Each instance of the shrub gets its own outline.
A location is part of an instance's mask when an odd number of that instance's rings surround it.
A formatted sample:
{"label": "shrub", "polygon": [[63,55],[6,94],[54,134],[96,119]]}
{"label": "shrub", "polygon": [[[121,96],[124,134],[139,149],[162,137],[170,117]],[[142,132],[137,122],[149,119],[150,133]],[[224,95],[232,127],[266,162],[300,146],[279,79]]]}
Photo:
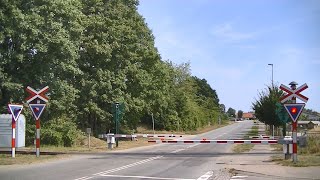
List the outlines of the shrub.
{"label": "shrub", "polygon": [[308,136],[307,139],[307,146],[304,148],[300,148],[300,149],[299,153],[302,154],[320,154],[320,141],[319,136],[314,135],[312,136]]}
{"label": "shrub", "polygon": [[52,145],[59,146],[64,146],[69,147],[75,144],[76,141],[78,137],[82,132],[78,130],[76,125],[71,119],[64,117],[62,117],[57,119],[50,121],[43,125],[43,127],[41,131],[41,138],[42,144]]}

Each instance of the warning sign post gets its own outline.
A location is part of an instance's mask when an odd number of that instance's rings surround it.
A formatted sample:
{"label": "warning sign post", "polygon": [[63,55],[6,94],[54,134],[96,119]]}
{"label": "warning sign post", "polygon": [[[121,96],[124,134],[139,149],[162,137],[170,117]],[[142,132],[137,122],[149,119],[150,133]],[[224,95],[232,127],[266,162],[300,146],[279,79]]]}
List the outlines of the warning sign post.
{"label": "warning sign post", "polygon": [[[292,134],[293,154],[293,162],[297,162],[297,121],[302,112],[305,105],[305,104],[308,100],[308,98],[299,93],[308,88],[307,84],[303,84],[303,85],[297,88],[296,87],[298,84],[294,81],[289,84],[291,88],[291,89],[288,87],[282,84],[279,88],[287,93],[287,94],[280,98],[280,102],[282,103],[286,103],[287,101],[291,101],[291,103],[284,104],[284,106],[289,115],[292,120]],[[306,102],[304,103],[296,103],[296,98],[300,99],[301,101]]]}
{"label": "warning sign post", "polygon": [[16,122],[18,119],[22,111],[23,107],[23,105],[15,104],[8,104],[9,111],[12,115],[12,143],[11,141],[12,147],[12,156],[14,159],[15,155],[15,138],[16,132],[15,134],[16,130],[15,132],[16,126]]}
{"label": "warning sign post", "polygon": [[38,91],[35,90],[29,86],[26,89],[26,91],[31,95],[26,99],[27,101],[28,104],[29,102],[29,107],[36,121],[36,156],[39,157],[40,155],[40,117],[42,114],[46,106],[45,102],[46,103],[48,102],[48,98],[45,94],[49,89],[49,87],[47,86],[42,89]]}

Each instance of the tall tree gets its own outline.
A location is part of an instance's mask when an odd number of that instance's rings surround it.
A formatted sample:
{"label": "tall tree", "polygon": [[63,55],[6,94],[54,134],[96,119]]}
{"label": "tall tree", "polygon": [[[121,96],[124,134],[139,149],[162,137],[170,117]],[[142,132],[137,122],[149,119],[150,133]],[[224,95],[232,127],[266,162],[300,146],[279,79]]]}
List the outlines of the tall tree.
{"label": "tall tree", "polygon": [[242,118],[243,114],[243,112],[244,111],[240,110],[237,112],[237,116],[238,118]]}
{"label": "tall tree", "polygon": [[229,107],[227,111],[227,113],[229,116],[230,117],[236,117],[236,110],[230,107]]}
{"label": "tall tree", "polygon": [[252,107],[255,112],[256,117],[262,122],[266,123],[264,124],[279,126],[283,124],[279,118],[276,113],[277,113],[276,108],[277,108],[276,104],[278,103],[281,96],[285,93],[276,86],[268,86],[265,91],[260,92],[256,101],[252,103]]}

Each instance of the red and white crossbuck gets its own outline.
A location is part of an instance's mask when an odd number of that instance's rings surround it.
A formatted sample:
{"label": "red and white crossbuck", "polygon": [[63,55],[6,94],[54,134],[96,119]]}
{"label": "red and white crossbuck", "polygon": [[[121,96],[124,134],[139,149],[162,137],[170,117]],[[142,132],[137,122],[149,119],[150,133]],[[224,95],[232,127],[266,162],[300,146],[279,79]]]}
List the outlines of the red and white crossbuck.
{"label": "red and white crossbuck", "polygon": [[27,103],[29,103],[37,98],[38,98],[44,101],[44,102],[48,102],[48,98],[45,94],[49,89],[49,87],[47,86],[42,89],[39,91],[37,91],[29,86],[26,89],[26,91],[31,95],[26,99],[27,101]]}
{"label": "red and white crossbuck", "polygon": [[282,84],[281,83],[280,89],[288,93],[284,96],[280,98],[281,103],[284,103],[289,100],[292,100],[293,97],[295,97],[306,103],[308,100],[308,98],[301,94],[300,93],[304,90],[308,88],[307,84],[306,83],[301,86],[294,90],[293,90],[290,88]]}

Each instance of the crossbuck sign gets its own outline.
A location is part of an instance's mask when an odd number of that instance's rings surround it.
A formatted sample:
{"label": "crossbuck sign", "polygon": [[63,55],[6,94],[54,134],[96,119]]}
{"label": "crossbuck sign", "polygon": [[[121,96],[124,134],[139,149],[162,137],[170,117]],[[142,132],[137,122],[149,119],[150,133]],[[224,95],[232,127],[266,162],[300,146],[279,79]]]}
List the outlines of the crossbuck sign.
{"label": "crossbuck sign", "polygon": [[300,93],[304,90],[308,88],[307,84],[306,83],[301,86],[294,90],[293,90],[286,86],[282,84],[281,83],[280,89],[288,93],[280,99],[281,103],[285,103],[286,101],[290,100],[294,97],[295,97],[306,103],[308,100],[309,99],[301,94]]}
{"label": "crossbuck sign", "polygon": [[44,101],[44,102],[48,102],[48,98],[45,94],[49,89],[49,87],[47,86],[42,89],[39,91],[34,90],[34,89],[29,86],[26,89],[27,92],[31,94],[30,95],[27,99],[27,103],[29,103],[35,99],[38,98]]}

